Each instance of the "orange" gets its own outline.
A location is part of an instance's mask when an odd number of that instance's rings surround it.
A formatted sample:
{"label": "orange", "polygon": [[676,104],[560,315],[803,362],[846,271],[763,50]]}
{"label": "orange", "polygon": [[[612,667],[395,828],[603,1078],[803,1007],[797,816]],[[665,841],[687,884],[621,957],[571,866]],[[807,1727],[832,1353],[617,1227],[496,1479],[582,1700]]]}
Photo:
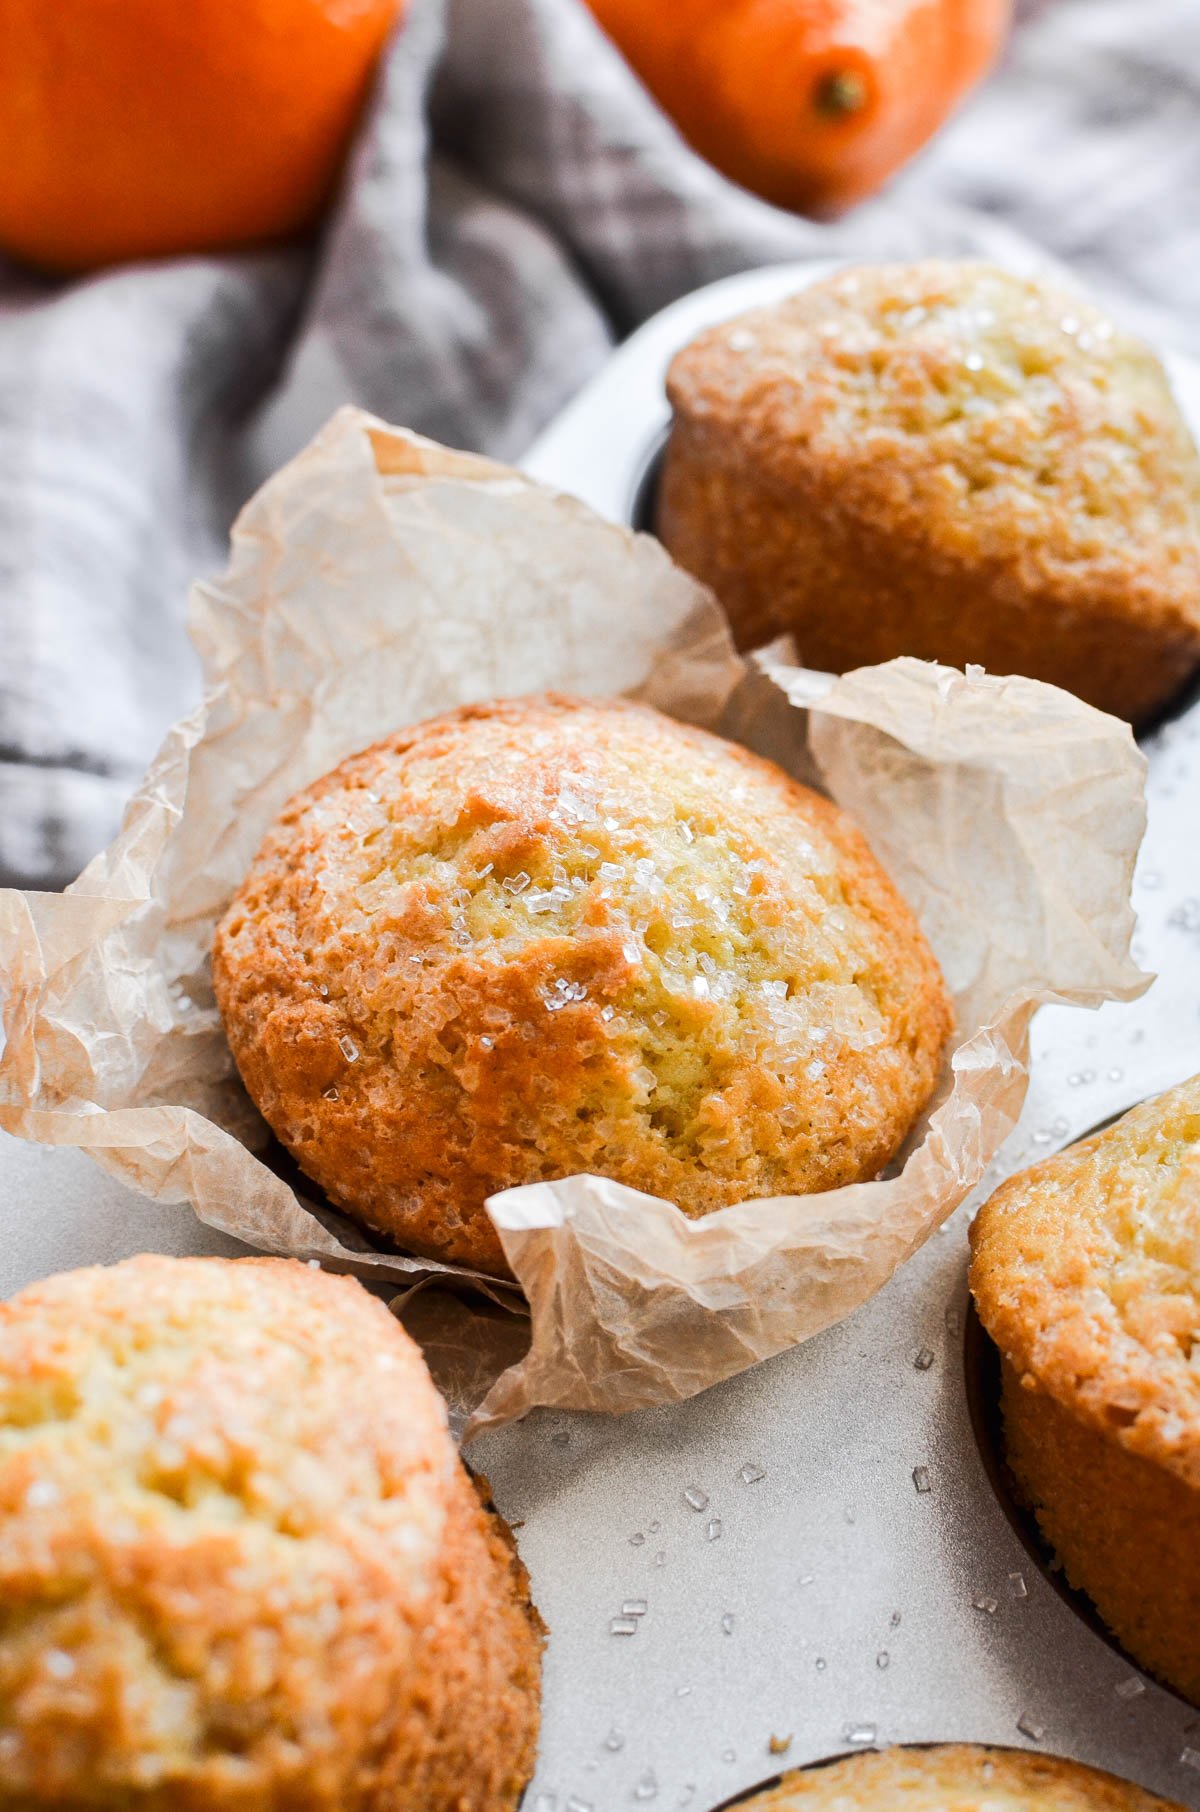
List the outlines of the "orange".
{"label": "orange", "polygon": [[593,13],[694,148],[733,180],[782,206],[817,213],[837,212],[874,191],[931,136],[964,93],[986,71],[1004,41],[1012,0],[590,0]]}
{"label": "orange", "polygon": [[0,0],[0,248],[39,267],[69,271],[130,259],[226,248],[280,238],[311,224],[329,193],[372,78],[373,69],[403,0]]}

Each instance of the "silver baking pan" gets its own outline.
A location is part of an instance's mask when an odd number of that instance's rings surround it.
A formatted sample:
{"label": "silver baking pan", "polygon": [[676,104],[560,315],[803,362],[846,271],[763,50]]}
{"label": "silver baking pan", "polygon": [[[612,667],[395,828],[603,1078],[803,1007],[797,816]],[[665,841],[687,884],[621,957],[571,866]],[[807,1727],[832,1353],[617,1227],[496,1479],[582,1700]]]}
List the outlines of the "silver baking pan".
{"label": "silver baking pan", "polygon": [[[1113,1772],[1200,1810],[1200,1714],[1138,1670],[1056,1576],[1008,1490],[995,1444],[995,1393],[988,1352],[966,1309],[968,1202],[865,1309],[820,1338],[680,1406],[616,1420],[540,1412],[475,1444],[470,1454],[517,1533],[549,1629],[542,1749],[525,1812],[612,1812],[637,1804],[710,1812],[781,1772],[871,1744],[965,1740],[1053,1751]],[[1135,879],[1139,960],[1161,977],[1139,1002],[1090,1012],[1047,1008],[1034,1023],[1034,1071],[1026,1111],[989,1183],[1200,1067],[1200,705],[1184,703],[1145,741],[1151,821]],[[685,299],[639,332],[537,443],[525,463],[537,475],[628,521],[645,509],[666,417],[661,381],[671,353],[705,324],[793,290],[821,266],[747,273]],[[0,1290],[61,1267],[146,1250],[237,1251],[189,1215],[143,1202],[73,1153],[0,1141]],[[1171,378],[1200,432],[1200,368],[1171,358]]]}

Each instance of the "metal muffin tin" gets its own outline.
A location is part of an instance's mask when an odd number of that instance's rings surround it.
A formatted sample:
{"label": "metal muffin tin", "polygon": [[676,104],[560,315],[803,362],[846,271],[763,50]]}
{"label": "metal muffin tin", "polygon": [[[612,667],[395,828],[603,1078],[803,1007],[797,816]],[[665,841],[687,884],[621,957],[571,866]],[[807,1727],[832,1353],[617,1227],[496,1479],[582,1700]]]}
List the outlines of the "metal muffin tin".
{"label": "metal muffin tin", "polygon": [[[970,1741],[1047,1750],[1093,1764],[1200,1810],[1200,1713],[1138,1671],[1051,1576],[1021,1514],[1004,1501],[1003,1472],[977,1442],[970,1403],[989,1447],[987,1384],[966,1388],[968,1202],[867,1307],[828,1333],[685,1404],[620,1420],[540,1412],[477,1443],[470,1454],[517,1533],[549,1629],[541,1756],[524,1812],[610,1812],[640,1804],[705,1812],[792,1768],[870,1744]],[[1138,1003],[1091,1012],[1047,1008],[1034,1023],[1035,1062],[1027,1109],[990,1182],[1200,1068],[1200,704],[1180,709],[1148,739],[1150,824],[1135,880],[1139,960],[1161,977]],[[792,266],[745,274],[684,299],[634,336],[529,453],[528,470],[628,521],[666,423],[661,381],[670,355],[704,325],[790,292],[825,267]],[[30,1147],[0,1136],[0,1291],[55,1269],[143,1250],[235,1252],[240,1249],[178,1210],[147,1204],[74,1153]],[[1172,358],[1170,374],[1200,431],[1200,368]]]}

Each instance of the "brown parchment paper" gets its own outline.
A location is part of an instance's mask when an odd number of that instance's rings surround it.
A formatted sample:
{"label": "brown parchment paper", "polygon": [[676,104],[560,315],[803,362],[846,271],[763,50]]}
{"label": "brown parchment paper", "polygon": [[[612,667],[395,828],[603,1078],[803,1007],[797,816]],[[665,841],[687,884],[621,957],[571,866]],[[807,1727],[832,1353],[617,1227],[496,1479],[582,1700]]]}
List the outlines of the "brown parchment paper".
{"label": "brown parchment paper", "polygon": [[[189,1201],[203,1220],[262,1249],[312,1258],[397,1287],[397,1306],[476,1410],[475,1430],[546,1404],[617,1412],[683,1398],[826,1327],[865,1301],[968,1193],[1016,1120],[1027,1087],[1027,1024],[1038,1002],[1131,999],[1149,982],[1129,960],[1131,872],[1144,825],[1142,761],[1127,727],[1040,683],[900,661],[833,680],[792,665],[780,649],[744,663],[710,594],[673,566],[657,542],[602,521],[583,506],[484,459],[452,452],[347,408],[249,503],[235,527],[227,574],[193,590],[192,629],[208,687],[203,705],[173,729],[129,806],[119,836],[63,896],[0,892],[6,1043],[0,1063],[0,1126],[32,1140],[82,1147],[109,1170],[160,1202]],[[214,1007],[208,968],[212,930],[278,808],[297,789],[384,733],[464,701],[554,688],[596,695],[625,693],[744,741],[824,789],[853,812],[921,918],[956,998],[959,1027],[935,1101],[888,1178],[813,1196],[751,1201],[691,1223],[674,1205],[589,1176],[506,1191],[489,1205],[532,1321],[514,1330],[517,1293],[468,1271],[396,1254],[305,1193],[305,1180],[268,1152],[268,1134],[238,1084]]]}

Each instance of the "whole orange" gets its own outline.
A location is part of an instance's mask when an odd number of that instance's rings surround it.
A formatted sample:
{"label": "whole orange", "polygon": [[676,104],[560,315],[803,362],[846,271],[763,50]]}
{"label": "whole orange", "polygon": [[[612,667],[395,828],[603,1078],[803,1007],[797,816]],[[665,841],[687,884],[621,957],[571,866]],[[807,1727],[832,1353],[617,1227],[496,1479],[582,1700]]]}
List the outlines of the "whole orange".
{"label": "whole orange", "polygon": [[596,17],[694,148],[726,175],[779,205],[816,213],[835,212],[871,193],[923,144],[994,59],[1005,37],[1013,0],[589,0]]}
{"label": "whole orange", "polygon": [[283,237],[311,223],[328,195],[371,80],[374,65],[403,0],[0,0],[0,249],[45,269],[75,270],[127,259],[228,248]]}

